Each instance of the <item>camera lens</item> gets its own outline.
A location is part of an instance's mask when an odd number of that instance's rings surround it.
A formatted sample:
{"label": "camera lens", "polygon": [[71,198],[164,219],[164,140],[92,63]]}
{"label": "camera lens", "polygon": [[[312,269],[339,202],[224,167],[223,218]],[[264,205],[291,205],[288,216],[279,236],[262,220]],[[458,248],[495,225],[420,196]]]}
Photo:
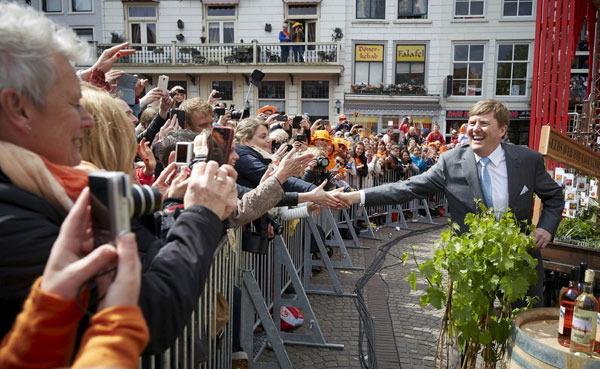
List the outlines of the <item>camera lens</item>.
{"label": "camera lens", "polygon": [[146,185],[132,185],[131,191],[133,200],[133,202],[130,207],[132,213],[132,217],[139,217],[152,214],[155,211],[159,210],[162,202],[162,197],[157,188]]}

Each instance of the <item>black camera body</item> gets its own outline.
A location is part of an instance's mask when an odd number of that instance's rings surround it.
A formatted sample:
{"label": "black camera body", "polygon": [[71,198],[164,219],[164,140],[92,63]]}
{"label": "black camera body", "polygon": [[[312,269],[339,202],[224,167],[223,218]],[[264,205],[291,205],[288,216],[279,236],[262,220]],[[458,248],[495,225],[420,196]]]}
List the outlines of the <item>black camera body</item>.
{"label": "black camera body", "polygon": [[330,161],[327,157],[321,156],[320,156],[316,158],[316,168],[321,168],[321,169],[329,167]]}
{"label": "black camera body", "polygon": [[239,120],[244,119],[250,116],[250,112],[249,109],[239,110],[235,110],[235,105],[231,104],[229,108],[229,110],[231,114],[231,119],[234,120]]}
{"label": "black camera body", "polygon": [[131,230],[131,218],[152,214],[155,211],[160,209],[162,198],[160,193],[155,187],[131,185],[129,176],[122,172],[96,171],[89,174],[90,199],[92,214],[92,222],[95,246],[99,246],[106,243],[113,244],[118,237]]}

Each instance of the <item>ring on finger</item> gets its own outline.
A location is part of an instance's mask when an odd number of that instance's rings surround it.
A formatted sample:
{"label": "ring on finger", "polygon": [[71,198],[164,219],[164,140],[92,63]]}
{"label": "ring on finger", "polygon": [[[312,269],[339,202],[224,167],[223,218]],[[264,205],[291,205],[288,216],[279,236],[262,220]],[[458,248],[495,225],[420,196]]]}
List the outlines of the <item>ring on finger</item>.
{"label": "ring on finger", "polygon": [[215,175],[214,179],[219,182],[224,183],[224,179],[222,177],[216,176]]}

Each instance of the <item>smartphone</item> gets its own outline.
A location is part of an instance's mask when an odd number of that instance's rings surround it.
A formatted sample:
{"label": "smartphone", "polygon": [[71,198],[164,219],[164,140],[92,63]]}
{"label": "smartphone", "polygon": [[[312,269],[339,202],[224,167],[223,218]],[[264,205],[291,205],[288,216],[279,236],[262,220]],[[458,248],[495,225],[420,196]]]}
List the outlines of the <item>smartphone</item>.
{"label": "smartphone", "polygon": [[129,201],[131,197],[131,188],[129,176],[121,172],[96,171],[89,174],[89,181],[92,225],[95,247],[105,244],[115,244],[115,240],[121,235],[130,231],[130,206]]}
{"label": "smartphone", "polygon": [[214,108],[215,113],[219,116],[221,116],[225,115],[225,113],[226,109],[224,108]]}
{"label": "smartphone", "polygon": [[298,134],[295,139],[294,141],[304,142],[307,141],[306,136],[303,134]]}
{"label": "smartphone", "polygon": [[126,101],[128,105],[135,105],[135,89],[138,79],[138,78],[130,74],[124,74],[117,80],[117,90],[121,92],[122,96],[120,97],[125,101]]}
{"label": "smartphone", "polygon": [[158,79],[158,83],[157,87],[161,89],[163,93],[164,92],[168,92],[168,87],[169,77],[165,75],[160,75]]}
{"label": "smartphone", "polygon": [[234,133],[233,129],[230,127],[222,127],[213,127],[209,145],[209,151],[207,159],[216,161],[220,165],[227,164],[232,149],[232,145]]}
{"label": "smartphone", "polygon": [[278,115],[275,119],[276,121],[285,122],[289,119],[288,118],[287,115]]}
{"label": "smartphone", "polygon": [[171,109],[169,115],[169,119],[173,119],[172,118],[175,114],[177,117],[178,123],[181,128],[181,129],[185,129],[184,124],[185,126],[185,111],[181,110],[173,109]]}
{"label": "smartphone", "polygon": [[176,150],[175,161],[177,166],[179,167],[188,166],[191,161],[194,157],[193,148],[193,142],[176,142]]}
{"label": "smartphone", "polygon": [[216,92],[213,96],[215,98],[222,98],[223,96],[224,95],[220,92]]}
{"label": "smartphone", "polygon": [[302,116],[295,116],[293,119],[292,124],[292,128],[298,129],[300,128],[300,124],[303,118]]}

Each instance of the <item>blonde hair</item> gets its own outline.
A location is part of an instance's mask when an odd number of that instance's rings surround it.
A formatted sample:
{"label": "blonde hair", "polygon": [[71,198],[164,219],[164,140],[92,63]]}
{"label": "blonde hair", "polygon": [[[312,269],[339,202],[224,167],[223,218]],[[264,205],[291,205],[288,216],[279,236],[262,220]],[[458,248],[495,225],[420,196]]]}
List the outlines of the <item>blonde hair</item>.
{"label": "blonde hair", "polygon": [[207,102],[201,98],[198,97],[190,99],[184,100],[179,107],[179,109],[185,111],[185,119],[187,124],[190,125],[191,117],[194,112],[199,112],[210,115],[212,117],[213,113],[213,109],[211,105]]}
{"label": "blonde hair", "polygon": [[234,140],[236,144],[243,144],[242,140],[246,139],[247,140],[251,140],[254,136],[260,125],[264,126],[268,131],[268,124],[261,120],[252,118],[246,118],[238,123],[235,129]]}
{"label": "blonde hair", "polygon": [[92,129],[83,131],[83,139],[81,153],[83,159],[92,163],[102,169],[113,171],[120,171],[129,174],[137,151],[137,142],[131,122],[109,93],[84,83],[82,87],[82,94],[81,105],[93,116],[94,124]]}
{"label": "blonde hair", "polygon": [[510,111],[504,103],[491,99],[478,101],[469,111],[469,117],[476,115],[481,115],[493,112],[494,117],[498,122],[498,127],[508,126],[510,119]]}

